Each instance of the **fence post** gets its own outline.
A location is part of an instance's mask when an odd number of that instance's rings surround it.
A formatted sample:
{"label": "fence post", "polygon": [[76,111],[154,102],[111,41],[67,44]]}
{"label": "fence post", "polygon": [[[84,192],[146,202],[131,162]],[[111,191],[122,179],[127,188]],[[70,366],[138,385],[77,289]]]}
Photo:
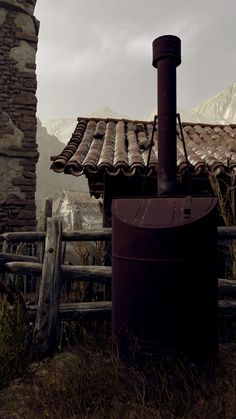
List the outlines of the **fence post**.
{"label": "fence post", "polygon": [[47,218],[47,228],[45,244],[45,251],[42,270],[42,277],[40,286],[38,306],[34,330],[34,341],[38,355],[44,355],[54,350],[54,348],[56,337],[58,311],[61,287],[60,269],[61,259],[61,245],[62,225],[61,221],[55,218]]}
{"label": "fence post", "polygon": [[[44,203],[44,206],[43,211],[39,219],[37,230],[45,232],[46,231],[47,223],[47,218],[53,217],[52,216],[52,199],[46,199]],[[43,241],[39,243],[38,248],[38,257],[40,262],[44,261],[43,260],[45,246],[45,242]]]}
{"label": "fence post", "polygon": [[[44,206],[38,222],[37,229],[39,231],[46,232],[47,224],[47,218],[51,218],[52,216],[52,199],[46,199],[44,202]],[[43,261],[44,254],[45,248],[45,241],[43,240],[43,241],[38,243],[37,254],[40,263],[44,262]],[[39,293],[39,292],[41,277],[38,277],[36,281],[36,294],[38,297]]]}

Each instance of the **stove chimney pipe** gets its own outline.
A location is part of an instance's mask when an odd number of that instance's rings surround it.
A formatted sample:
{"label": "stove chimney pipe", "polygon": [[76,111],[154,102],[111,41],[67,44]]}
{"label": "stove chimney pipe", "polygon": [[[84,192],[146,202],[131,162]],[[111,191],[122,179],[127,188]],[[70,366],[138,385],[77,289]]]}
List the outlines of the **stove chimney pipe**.
{"label": "stove chimney pipe", "polygon": [[158,154],[158,195],[175,195],[177,187],[177,179],[176,160],[177,156],[176,147],[176,68],[181,62],[181,41],[178,37],[170,35],[167,35],[156,38],[153,42],[153,60],[152,65],[158,69]]}

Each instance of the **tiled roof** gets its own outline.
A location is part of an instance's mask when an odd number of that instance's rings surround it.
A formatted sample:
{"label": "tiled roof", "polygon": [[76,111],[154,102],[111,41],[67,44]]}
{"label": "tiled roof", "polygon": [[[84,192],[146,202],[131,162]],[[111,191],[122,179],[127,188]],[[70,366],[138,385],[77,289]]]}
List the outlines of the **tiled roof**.
{"label": "tiled roof", "polygon": [[[118,120],[112,119],[78,118],[78,123],[71,138],[59,156],[55,157],[51,167],[56,172],[63,172],[77,176],[84,174],[97,174],[105,171],[111,175],[116,175],[121,172],[130,177],[138,171],[144,172],[148,157],[148,149],[152,132],[153,123],[145,121]],[[228,168],[236,170],[236,125],[211,125],[191,123],[183,123],[183,129],[189,162],[193,173],[197,174],[211,170],[217,173]],[[179,128],[177,125],[177,166],[179,174],[183,174],[186,168],[186,164],[182,142],[179,133]],[[157,143],[158,139],[158,132],[156,132],[149,162],[149,174],[153,171],[157,171],[158,159]]]}

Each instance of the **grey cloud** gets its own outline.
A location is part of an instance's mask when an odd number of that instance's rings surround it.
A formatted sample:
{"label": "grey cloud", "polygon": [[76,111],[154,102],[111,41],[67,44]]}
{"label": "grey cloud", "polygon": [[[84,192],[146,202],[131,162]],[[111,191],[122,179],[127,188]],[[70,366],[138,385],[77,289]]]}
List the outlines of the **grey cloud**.
{"label": "grey cloud", "polygon": [[52,117],[90,113],[100,107],[106,105],[123,114],[140,117],[150,113],[155,105],[156,97],[156,73],[151,64],[152,49],[151,44],[154,38],[169,32],[182,38],[182,63],[178,70],[178,101],[180,106],[189,110],[203,100],[215,94],[232,83],[236,81],[234,43],[236,29],[235,22],[236,3],[230,0],[210,0],[203,2],[180,0],[146,0],[142,2],[135,0],[59,0],[38,0],[35,13],[41,22],[37,57],[38,73],[38,114],[45,119]]}

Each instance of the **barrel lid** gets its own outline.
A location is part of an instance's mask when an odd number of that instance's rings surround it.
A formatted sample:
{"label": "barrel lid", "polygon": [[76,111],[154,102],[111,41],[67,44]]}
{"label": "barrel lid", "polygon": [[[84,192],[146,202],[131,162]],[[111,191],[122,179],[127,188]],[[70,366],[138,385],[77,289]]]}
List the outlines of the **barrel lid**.
{"label": "barrel lid", "polygon": [[114,216],[124,223],[145,228],[162,228],[175,227],[187,224],[197,220],[213,210],[213,209],[217,204],[217,198],[212,196],[208,197],[209,196],[180,196],[176,197],[139,198],[119,199],[114,199],[112,205],[112,212]]}

